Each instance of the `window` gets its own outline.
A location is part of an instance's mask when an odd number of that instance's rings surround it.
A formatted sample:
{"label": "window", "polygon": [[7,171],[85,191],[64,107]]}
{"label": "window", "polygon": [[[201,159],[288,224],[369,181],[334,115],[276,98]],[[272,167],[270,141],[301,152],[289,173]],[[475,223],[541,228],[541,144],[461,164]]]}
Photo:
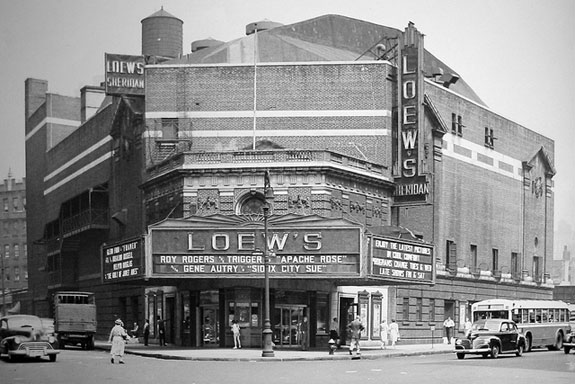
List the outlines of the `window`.
{"label": "window", "polygon": [[403,298],[402,315],[404,321],[409,321],[409,298]]}
{"label": "window", "polygon": [[9,208],[9,205],[8,200],[9,199],[5,198],[3,200],[3,208],[5,212],[8,212]]}
{"label": "window", "polygon": [[249,198],[241,203],[240,214],[244,215],[255,214],[263,214],[263,209],[265,202],[263,196],[254,195]]}
{"label": "window", "polygon": [[4,256],[5,258],[9,258],[10,256],[10,247],[9,245],[5,245],[4,248]]}
{"label": "window", "polygon": [[478,265],[477,254],[477,246],[473,244],[471,244],[470,247],[470,252],[471,262],[472,272],[478,271],[477,270]]}
{"label": "window", "polygon": [[451,269],[455,269],[456,267],[457,255],[456,244],[452,241],[447,239],[446,244],[446,264],[447,268]]}
{"label": "window", "polygon": [[541,279],[541,257],[535,256],[533,258],[533,279],[536,281],[540,281]]}
{"label": "window", "polygon": [[492,250],[492,270],[493,272],[498,271],[499,268],[498,263],[498,249],[494,248]]}
{"label": "window", "polygon": [[19,250],[19,244],[14,244],[13,248],[14,254],[14,258],[18,258],[20,253]]}
{"label": "window", "polygon": [[19,211],[19,201],[18,197],[14,197],[13,200],[13,210],[15,211]]}
{"label": "window", "polygon": [[27,267],[25,266],[23,266],[22,269],[25,281],[26,280],[28,279],[28,274]]}
{"label": "window", "polygon": [[462,129],[464,126],[462,122],[462,116],[452,113],[452,122],[451,124],[452,134],[456,134],[458,136],[462,136]]}
{"label": "window", "polygon": [[436,304],[435,303],[435,299],[430,299],[429,304],[429,320],[430,322],[434,322],[435,320],[435,308]]}
{"label": "window", "polygon": [[23,249],[23,256],[26,257],[27,257],[27,244],[24,244]]}
{"label": "window", "polygon": [[519,260],[518,253],[514,252],[513,252],[511,254],[511,270],[512,276],[516,278],[520,276],[519,264]]}
{"label": "window", "polygon": [[422,320],[422,316],[423,302],[422,298],[416,298],[416,320],[417,322],[421,322]]}
{"label": "window", "polygon": [[161,136],[165,139],[178,139],[179,126],[179,122],[178,118],[162,118],[161,121],[163,136]]}
{"label": "window", "polygon": [[494,136],[493,129],[491,129],[487,127],[485,127],[485,146],[492,149],[494,148],[494,142],[495,138]]}
{"label": "window", "polygon": [[14,267],[14,281],[20,281],[20,272],[19,267]]}

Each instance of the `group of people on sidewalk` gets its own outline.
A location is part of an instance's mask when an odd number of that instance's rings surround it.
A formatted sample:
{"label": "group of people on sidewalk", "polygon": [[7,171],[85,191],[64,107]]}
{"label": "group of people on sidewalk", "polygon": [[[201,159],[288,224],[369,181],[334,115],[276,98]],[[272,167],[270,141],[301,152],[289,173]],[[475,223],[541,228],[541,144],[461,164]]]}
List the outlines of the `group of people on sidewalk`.
{"label": "group of people on sidewalk", "polygon": [[380,331],[381,349],[386,349],[389,341],[391,347],[395,347],[396,343],[400,338],[399,327],[394,318],[389,325],[385,319],[380,323]]}

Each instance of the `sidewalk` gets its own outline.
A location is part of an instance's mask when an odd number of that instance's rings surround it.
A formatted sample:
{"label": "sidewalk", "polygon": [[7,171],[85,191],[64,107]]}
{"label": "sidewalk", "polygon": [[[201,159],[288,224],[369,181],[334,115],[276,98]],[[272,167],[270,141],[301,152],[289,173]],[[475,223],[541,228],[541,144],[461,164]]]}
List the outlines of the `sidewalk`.
{"label": "sidewalk", "polygon": [[[212,361],[293,361],[316,360],[349,360],[356,357],[349,354],[349,350],[345,346],[335,352],[334,355],[330,355],[327,347],[322,350],[316,349],[307,351],[284,349],[274,349],[274,357],[262,357],[262,350],[258,348],[244,348],[240,349],[224,348],[197,348],[174,346],[170,345],[161,347],[156,344],[145,346],[141,343],[127,343],[124,353],[154,358],[175,360]],[[453,345],[441,344],[412,344],[408,345],[397,345],[392,348],[388,346],[385,350],[379,348],[367,346],[361,349],[361,359],[368,359],[372,360],[391,357],[426,355],[444,353],[453,353],[454,349]],[[96,341],[95,348],[102,350],[110,350],[111,345],[104,341]]]}

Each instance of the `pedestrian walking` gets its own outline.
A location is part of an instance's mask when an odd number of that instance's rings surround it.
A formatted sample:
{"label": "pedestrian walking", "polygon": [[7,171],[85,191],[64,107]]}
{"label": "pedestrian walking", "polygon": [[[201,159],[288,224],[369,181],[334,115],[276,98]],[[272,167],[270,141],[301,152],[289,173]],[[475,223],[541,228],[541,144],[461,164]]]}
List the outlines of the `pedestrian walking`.
{"label": "pedestrian walking", "polygon": [[389,327],[389,333],[391,345],[393,347],[395,347],[396,342],[400,339],[400,336],[399,327],[395,320],[396,319],[392,319],[390,324]]}
{"label": "pedestrian walking", "polygon": [[303,350],[307,350],[308,348],[308,331],[309,333],[308,326],[309,326],[307,317],[305,316],[304,316],[302,321],[298,326],[298,331],[300,339],[299,338],[301,349]]}
{"label": "pedestrian walking", "polygon": [[447,340],[447,344],[451,344],[451,339],[453,334],[453,330],[455,325],[453,320],[452,320],[450,316],[448,316],[448,318],[444,321],[443,325],[444,327]]}
{"label": "pedestrian walking", "polygon": [[337,347],[339,348],[340,344],[339,335],[339,323],[337,319],[337,317],[334,317],[331,322],[330,325],[330,339],[332,339]]}
{"label": "pedestrian walking", "polygon": [[166,345],[165,334],[165,326],[164,321],[159,315],[158,317],[158,332],[159,344],[160,346],[164,346]]}
{"label": "pedestrian walking", "polygon": [[385,319],[380,323],[380,333],[381,345],[381,349],[386,349],[386,347],[388,340],[388,335],[390,331],[389,325],[387,323]]}
{"label": "pedestrian walking", "polygon": [[143,328],[143,333],[144,345],[147,346],[148,346],[150,332],[150,328],[149,319],[146,319]]}
{"label": "pedestrian walking", "polygon": [[232,320],[231,330],[233,335],[234,346],[233,349],[237,349],[240,348],[241,350],[241,344],[240,335],[241,337],[240,327],[236,320]]}
{"label": "pedestrian walking", "polygon": [[123,326],[121,319],[116,319],[115,324],[110,333],[108,342],[112,344],[110,353],[111,355],[111,363],[114,364],[116,355],[119,359],[119,364],[125,364],[123,359],[125,348],[125,342],[129,336]]}
{"label": "pedestrian walking", "polygon": [[359,316],[356,316],[354,320],[347,326],[350,331],[351,339],[349,350],[349,354],[352,355],[355,348],[356,354],[359,355],[360,353],[360,343],[361,333],[364,329]]}

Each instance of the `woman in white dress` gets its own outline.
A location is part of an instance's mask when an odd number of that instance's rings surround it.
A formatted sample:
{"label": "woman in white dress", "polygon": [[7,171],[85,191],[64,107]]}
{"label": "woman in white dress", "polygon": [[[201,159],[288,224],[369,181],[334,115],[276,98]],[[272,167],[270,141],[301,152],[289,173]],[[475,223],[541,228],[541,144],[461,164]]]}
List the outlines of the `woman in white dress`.
{"label": "woman in white dress", "polygon": [[396,323],[394,319],[392,319],[392,321],[389,327],[390,331],[390,338],[391,346],[394,347],[396,343],[399,338],[400,337],[398,324]]}
{"label": "woman in white dress", "polygon": [[124,364],[123,358],[124,354],[125,346],[125,341],[128,337],[127,333],[123,326],[123,322],[119,319],[115,319],[115,326],[111,330],[108,342],[113,344],[110,351],[111,357],[111,363],[114,364],[114,360],[115,356],[119,356],[119,364]]}
{"label": "woman in white dress", "polygon": [[381,348],[382,349],[386,349],[386,347],[388,340],[388,335],[390,331],[389,325],[387,324],[386,320],[382,320],[380,327]]}

